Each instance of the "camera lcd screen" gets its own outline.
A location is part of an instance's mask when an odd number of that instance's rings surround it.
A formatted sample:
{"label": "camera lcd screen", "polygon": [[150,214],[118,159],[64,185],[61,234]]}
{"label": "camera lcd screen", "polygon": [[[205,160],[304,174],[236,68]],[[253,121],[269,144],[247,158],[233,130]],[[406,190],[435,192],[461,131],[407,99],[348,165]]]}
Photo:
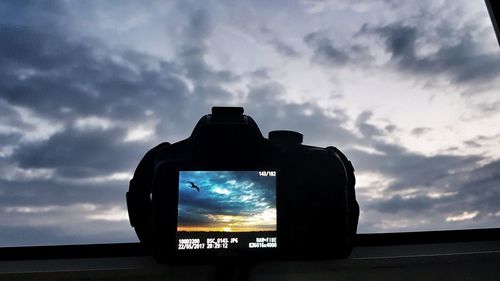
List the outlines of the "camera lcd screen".
{"label": "camera lcd screen", "polygon": [[178,184],[179,190],[177,231],[176,235],[178,251],[198,251],[222,249],[262,249],[277,248],[276,185],[276,171],[179,171],[179,180]]}

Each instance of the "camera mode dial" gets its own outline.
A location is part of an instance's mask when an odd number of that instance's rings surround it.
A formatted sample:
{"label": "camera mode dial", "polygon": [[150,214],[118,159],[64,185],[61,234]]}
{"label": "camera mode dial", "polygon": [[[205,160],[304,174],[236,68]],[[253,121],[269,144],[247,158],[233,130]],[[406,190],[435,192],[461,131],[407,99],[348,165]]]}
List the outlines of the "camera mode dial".
{"label": "camera mode dial", "polygon": [[301,133],[293,131],[285,130],[276,130],[274,131],[270,131],[268,135],[268,139],[269,139],[271,143],[287,145],[300,145],[303,141],[303,136]]}

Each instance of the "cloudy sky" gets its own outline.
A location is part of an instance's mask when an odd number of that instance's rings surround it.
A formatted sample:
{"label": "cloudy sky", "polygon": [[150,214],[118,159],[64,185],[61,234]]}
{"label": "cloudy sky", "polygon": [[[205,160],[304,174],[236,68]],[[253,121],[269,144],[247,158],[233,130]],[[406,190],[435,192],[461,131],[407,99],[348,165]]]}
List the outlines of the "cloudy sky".
{"label": "cloudy sky", "polygon": [[[181,171],[179,177],[178,231],[224,231],[228,232],[263,231],[276,230],[276,178],[269,176],[260,176],[258,171]],[[199,190],[192,188],[189,182],[193,182]]]}
{"label": "cloudy sky", "polygon": [[256,120],[264,133],[278,128],[303,132],[305,143],[319,146],[334,145],[346,153],[356,168],[358,200],[361,206],[359,232],[385,232],[500,227],[500,50],[483,1],[392,1],[303,0],[296,1],[171,1],[1,1],[0,10],[0,246],[122,242],[138,240],[128,222],[125,199],[128,182],[139,160],[148,149],[163,141],[175,142],[188,137],[197,120],[214,105],[240,105]]}

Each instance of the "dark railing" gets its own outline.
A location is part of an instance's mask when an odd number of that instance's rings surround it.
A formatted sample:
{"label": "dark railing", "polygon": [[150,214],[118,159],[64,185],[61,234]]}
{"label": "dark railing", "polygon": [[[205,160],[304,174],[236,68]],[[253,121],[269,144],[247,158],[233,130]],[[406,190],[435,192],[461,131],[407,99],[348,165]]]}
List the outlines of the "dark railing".
{"label": "dark railing", "polygon": [[[144,256],[148,255],[140,243],[114,243],[110,244],[63,245],[51,246],[4,247],[0,249],[0,260],[14,260],[70,258],[114,257]],[[416,232],[386,233],[366,234],[358,234],[354,246],[361,247],[400,245],[431,244],[436,243],[472,242],[485,241],[496,241],[500,240],[500,228],[494,228],[490,229],[456,230],[438,231]]]}

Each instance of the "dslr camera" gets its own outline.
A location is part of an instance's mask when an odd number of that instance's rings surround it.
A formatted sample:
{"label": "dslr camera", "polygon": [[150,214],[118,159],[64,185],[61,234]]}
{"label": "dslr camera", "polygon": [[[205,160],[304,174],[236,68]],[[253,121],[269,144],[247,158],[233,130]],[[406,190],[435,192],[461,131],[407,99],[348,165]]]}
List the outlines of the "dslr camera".
{"label": "dslr camera", "polygon": [[136,168],[127,193],[127,204],[130,221],[142,243],[158,262],[185,263],[242,259],[267,259],[310,260],[344,258],[350,254],[358,223],[359,207],[355,197],[355,176],[352,164],[340,150],[332,146],[322,148],[302,144],[303,135],[292,131],[271,131],[266,139],[253,119],[244,113],[243,107],[212,107],[212,113],[204,116],[198,122],[189,138],[172,144],[165,142],[147,152]]}

